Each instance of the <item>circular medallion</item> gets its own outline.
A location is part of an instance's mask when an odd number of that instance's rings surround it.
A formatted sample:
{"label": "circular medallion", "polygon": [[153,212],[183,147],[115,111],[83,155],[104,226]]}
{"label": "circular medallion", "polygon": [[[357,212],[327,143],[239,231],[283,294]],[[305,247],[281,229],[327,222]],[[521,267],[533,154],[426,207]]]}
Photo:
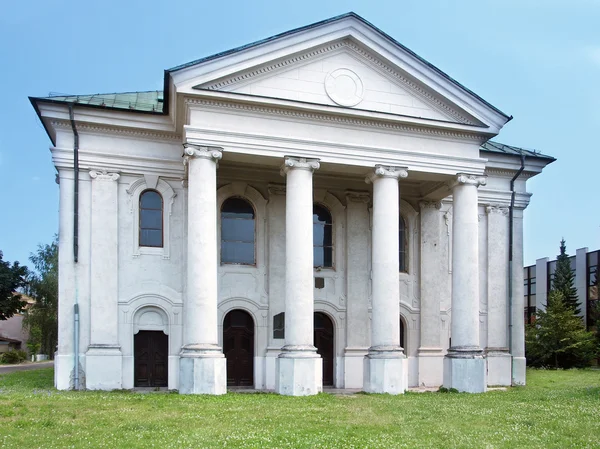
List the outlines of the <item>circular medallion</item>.
{"label": "circular medallion", "polygon": [[328,74],[325,79],[325,90],[330,99],[341,106],[355,106],[363,100],[363,84],[359,76],[351,70],[342,68],[333,71]]}

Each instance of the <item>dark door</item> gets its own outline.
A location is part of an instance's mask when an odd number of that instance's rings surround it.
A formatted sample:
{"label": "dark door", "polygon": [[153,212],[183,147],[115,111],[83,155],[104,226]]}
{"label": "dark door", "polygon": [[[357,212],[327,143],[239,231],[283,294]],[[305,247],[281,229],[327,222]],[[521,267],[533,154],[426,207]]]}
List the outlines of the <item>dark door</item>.
{"label": "dark door", "polygon": [[168,337],[163,331],[140,331],[134,337],[134,387],[168,387]]}
{"label": "dark door", "polygon": [[314,315],[314,345],[316,346],[318,354],[323,358],[323,386],[334,386],[334,333],[333,324],[330,318],[326,315],[317,311]]}
{"label": "dark door", "polygon": [[254,323],[252,318],[247,312],[240,310],[233,310],[225,316],[223,327],[223,348],[227,363],[227,386],[253,386],[254,332]]}

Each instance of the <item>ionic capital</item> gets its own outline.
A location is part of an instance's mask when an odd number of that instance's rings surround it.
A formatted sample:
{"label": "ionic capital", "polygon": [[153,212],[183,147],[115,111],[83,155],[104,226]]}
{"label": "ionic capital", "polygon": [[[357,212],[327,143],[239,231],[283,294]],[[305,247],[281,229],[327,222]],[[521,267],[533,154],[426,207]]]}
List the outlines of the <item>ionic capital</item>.
{"label": "ionic capital", "polygon": [[485,209],[488,215],[493,214],[499,214],[504,216],[508,216],[509,210],[509,208],[501,205],[487,205]]}
{"label": "ionic capital", "polygon": [[420,209],[434,209],[441,210],[442,205],[441,201],[420,201],[419,203]]}
{"label": "ionic capital", "polygon": [[369,192],[363,191],[351,191],[349,190],[345,192],[346,194],[346,198],[347,202],[358,203],[369,203],[370,199],[370,195]]}
{"label": "ionic capital", "polygon": [[478,187],[482,185],[487,185],[487,176],[476,175],[461,173],[457,174],[455,179],[454,179],[448,183],[449,188],[452,189],[459,185],[468,185]]}
{"label": "ionic capital", "polygon": [[375,179],[382,178],[395,178],[393,179],[406,178],[408,175],[408,168],[406,167],[385,166],[381,165],[376,165],[374,168],[373,173],[369,174],[365,179],[365,183],[372,183]]}
{"label": "ionic capital", "polygon": [[96,170],[91,170],[89,171],[89,175],[93,180],[102,181],[116,181],[120,178],[120,174],[113,172],[112,173],[102,169],[94,169]]}
{"label": "ionic capital", "polygon": [[216,162],[222,158],[222,149],[218,147],[203,146],[199,146],[186,143],[184,146],[184,164],[189,163],[189,159],[194,158],[200,158],[212,160]]}
{"label": "ionic capital", "polygon": [[281,168],[280,173],[283,176],[287,174],[290,170],[294,169],[307,170],[312,172],[320,168],[320,164],[318,159],[302,158],[285,156],[284,163]]}

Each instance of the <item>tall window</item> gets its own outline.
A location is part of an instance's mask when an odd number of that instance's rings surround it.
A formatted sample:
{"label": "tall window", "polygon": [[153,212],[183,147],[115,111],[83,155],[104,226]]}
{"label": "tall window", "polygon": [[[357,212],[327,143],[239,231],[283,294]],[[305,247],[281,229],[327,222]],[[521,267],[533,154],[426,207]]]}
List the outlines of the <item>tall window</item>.
{"label": "tall window", "polygon": [[401,215],[399,218],[399,271],[405,273],[407,272],[407,268],[406,237],[407,237],[406,232],[406,225],[404,220]]}
{"label": "tall window", "polygon": [[255,213],[251,203],[241,198],[233,197],[228,199],[223,203],[221,211],[221,263],[228,264],[236,264],[255,265]]}
{"label": "tall window", "polygon": [[161,194],[154,190],[146,190],[140,195],[139,220],[139,245],[149,247],[163,247],[163,200]]}
{"label": "tall window", "polygon": [[314,266],[317,267],[333,267],[333,251],[332,228],[332,218],[330,212],[323,206],[316,204],[313,207],[313,244]]}

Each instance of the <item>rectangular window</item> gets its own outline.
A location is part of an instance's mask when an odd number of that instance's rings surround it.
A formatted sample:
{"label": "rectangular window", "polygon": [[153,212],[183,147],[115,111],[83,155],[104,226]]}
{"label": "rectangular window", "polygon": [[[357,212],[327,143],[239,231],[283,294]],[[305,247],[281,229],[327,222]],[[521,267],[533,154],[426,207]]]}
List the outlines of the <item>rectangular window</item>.
{"label": "rectangular window", "polygon": [[285,339],[285,313],[283,312],[278,314],[273,317],[273,339]]}

